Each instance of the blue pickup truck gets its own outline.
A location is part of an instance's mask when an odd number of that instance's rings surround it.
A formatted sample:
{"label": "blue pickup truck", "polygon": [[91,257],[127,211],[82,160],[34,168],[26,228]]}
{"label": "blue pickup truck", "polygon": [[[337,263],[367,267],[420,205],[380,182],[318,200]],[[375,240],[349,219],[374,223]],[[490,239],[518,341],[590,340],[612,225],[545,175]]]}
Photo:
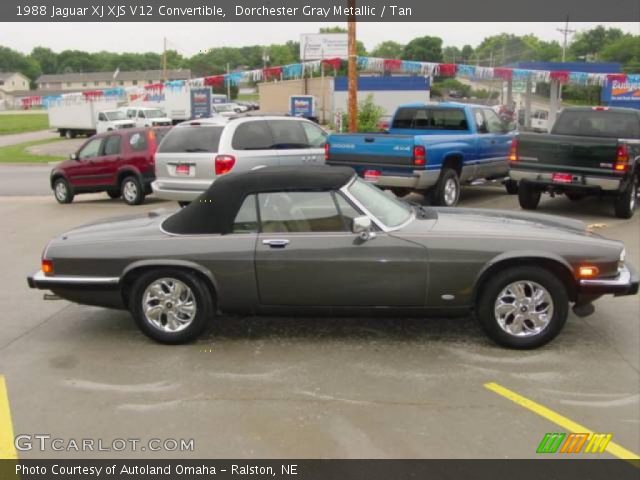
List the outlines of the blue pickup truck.
{"label": "blue pickup truck", "polygon": [[326,163],[330,165],[349,166],[355,169],[360,176],[383,188],[392,190],[399,197],[415,191],[428,195],[432,205],[455,206],[458,202],[461,184],[469,184],[481,180],[502,180],[510,194],[517,194],[517,183],[508,179],[509,167],[508,159],[516,150],[514,135],[493,110],[486,106],[455,103],[411,104],[400,106],[395,113],[387,133],[330,134],[325,147]]}

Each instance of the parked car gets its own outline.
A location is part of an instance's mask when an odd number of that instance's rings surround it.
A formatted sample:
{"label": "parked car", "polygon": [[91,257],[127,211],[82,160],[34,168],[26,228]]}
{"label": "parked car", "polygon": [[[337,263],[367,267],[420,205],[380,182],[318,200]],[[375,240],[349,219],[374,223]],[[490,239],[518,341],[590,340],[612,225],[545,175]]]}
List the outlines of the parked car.
{"label": "parked car", "polygon": [[117,102],[105,100],[95,101],[87,101],[83,100],[53,102],[48,109],[49,127],[58,131],[61,137],[74,138],[79,135],[85,135],[89,136],[99,133],[125,128],[132,128],[136,124],[117,109]]}
{"label": "parked car", "polygon": [[54,294],[77,303],[130,310],[139,328],[148,336],[163,343],[181,343],[198,338],[216,312],[247,314],[274,313],[313,315],[320,312],[349,313],[384,312],[389,315],[465,315],[474,311],[487,334],[499,344],[514,348],[535,348],[548,342],[560,332],[566,320],[570,302],[577,316],[594,313],[592,302],[603,294],[630,295],[638,292],[638,275],[625,261],[624,244],[590,234],[585,223],[559,217],[487,210],[414,207],[392,197],[357,177],[352,169],[321,166],[303,169],[295,167],[273,167],[223,176],[195,202],[176,213],[153,212],[143,216],[110,220],[74,229],[50,241],[43,255],[41,270],[28,278],[30,287],[51,290]]}
{"label": "parked car", "polygon": [[234,103],[214,103],[212,106],[213,113],[215,113],[221,116],[228,117],[233,117],[248,110]]}
{"label": "parked car", "polygon": [[125,109],[127,117],[135,122],[136,126],[140,128],[149,127],[170,126],[173,124],[172,119],[168,117],[162,109],[151,107],[130,106]]}
{"label": "parked car", "polygon": [[152,186],[157,196],[164,199],[175,200],[183,204],[195,200],[218,177],[229,172],[245,171],[264,166],[323,164],[323,149],[327,133],[313,122],[301,118],[272,116],[256,117],[248,116],[231,120],[219,117],[185,122],[175,127],[160,145],[156,157],[156,179]]}
{"label": "parked car", "polygon": [[168,127],[141,129],[133,128],[105,133],[93,136],[82,145],[77,152],[71,155],[70,159],[55,166],[50,173],[50,183],[57,201],[63,204],[72,203],[75,194],[105,192],[112,198],[122,198],[128,205],[137,205],[143,203],[146,194],[151,193],[150,185],[154,178],[154,155],[158,144],[170,128]]}
{"label": "parked car", "polygon": [[606,196],[613,199],[615,215],[620,218],[630,218],[636,209],[640,176],[640,111],[631,109],[602,107],[570,107],[563,110],[559,115],[550,134],[520,134],[511,164],[511,177],[520,182],[519,201],[523,209],[537,209],[542,193],[564,194],[571,200],[579,200],[588,195]]}
{"label": "parked car", "polygon": [[503,180],[509,193],[517,193],[517,186],[508,179],[508,156],[513,146],[513,133],[510,126],[503,124],[493,110],[487,106],[454,103],[428,104],[410,104],[399,107],[395,113],[387,134],[366,133],[352,134],[333,134],[328,137],[326,149],[326,162],[331,165],[353,167],[359,175],[379,186],[390,189],[400,197],[414,190],[426,194],[435,205],[455,206],[459,199],[461,183],[469,184],[478,180]]}

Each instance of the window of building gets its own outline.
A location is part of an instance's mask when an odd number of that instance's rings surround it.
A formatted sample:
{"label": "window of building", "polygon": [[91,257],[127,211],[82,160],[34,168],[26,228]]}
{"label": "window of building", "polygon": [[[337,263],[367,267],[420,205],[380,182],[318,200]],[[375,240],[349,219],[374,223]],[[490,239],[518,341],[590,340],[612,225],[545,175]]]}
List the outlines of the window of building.
{"label": "window of building", "polygon": [[98,81],[94,81],[94,86],[99,86],[100,82]]}
{"label": "window of building", "polygon": [[137,85],[138,83],[138,81],[137,80],[133,80],[132,83],[132,85]]}

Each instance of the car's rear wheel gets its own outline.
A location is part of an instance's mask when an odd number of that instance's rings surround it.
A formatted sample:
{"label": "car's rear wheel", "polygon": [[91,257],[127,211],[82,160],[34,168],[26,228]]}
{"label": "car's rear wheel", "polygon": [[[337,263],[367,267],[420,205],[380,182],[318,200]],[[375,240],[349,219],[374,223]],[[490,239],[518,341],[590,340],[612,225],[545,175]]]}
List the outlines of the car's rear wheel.
{"label": "car's rear wheel", "polygon": [[121,197],[121,192],[118,188],[118,190],[107,190],[107,195],[112,199],[116,199]]}
{"label": "car's rear wheel", "polygon": [[477,305],[477,314],[481,325],[489,337],[500,345],[517,349],[530,349],[539,347],[547,343],[557,336],[562,329],[567,319],[569,303],[566,287],[556,275],[543,268],[526,266],[515,268],[507,268],[492,276],[483,287]]}
{"label": "car's rear wheel", "polygon": [[638,200],[638,178],[637,176],[630,180],[626,187],[616,198],[614,202],[615,217],[627,219],[632,217],[636,208]]}
{"label": "car's rear wheel", "polygon": [[541,198],[541,191],[533,185],[527,182],[523,181],[519,185],[518,194],[518,198],[521,208],[529,210],[534,210],[537,208]]}
{"label": "car's rear wheel", "polygon": [[451,207],[457,205],[460,194],[460,183],[457,172],[451,168],[447,168],[442,171],[439,179],[434,191],[433,192],[432,203],[436,205]]}
{"label": "car's rear wheel", "polygon": [[129,307],[137,325],[147,336],[161,343],[172,344],[178,344],[192,341],[202,334],[206,327],[213,311],[212,301],[208,288],[194,273],[175,269],[160,269],[142,274],[134,283]]}
{"label": "car's rear wheel", "polygon": [[122,199],[129,205],[138,205],[143,203],[145,196],[144,190],[139,179],[135,176],[131,175],[124,178],[121,184]]}
{"label": "car's rear wheel", "polygon": [[517,180],[509,179],[504,182],[505,188],[508,194],[513,195],[514,195],[518,194],[519,188],[518,189],[518,184]]}
{"label": "car's rear wheel", "polygon": [[58,202],[62,204],[67,204],[72,202],[74,197],[74,193],[72,188],[69,184],[67,180],[63,178],[59,178],[54,181],[53,189],[55,198]]}

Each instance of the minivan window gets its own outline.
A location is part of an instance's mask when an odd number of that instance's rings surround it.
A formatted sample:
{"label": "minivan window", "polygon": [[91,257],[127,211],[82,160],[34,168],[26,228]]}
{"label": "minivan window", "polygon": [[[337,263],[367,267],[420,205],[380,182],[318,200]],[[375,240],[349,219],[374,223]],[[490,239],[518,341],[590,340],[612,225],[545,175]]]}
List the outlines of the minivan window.
{"label": "minivan window", "polygon": [[312,148],[322,148],[326,142],[326,138],[327,136],[326,132],[319,127],[312,123],[308,122],[302,122],[302,126],[307,138],[308,145]]}
{"label": "minivan window", "polygon": [[273,133],[275,148],[280,149],[294,149],[307,148],[310,146],[300,121],[288,120],[273,120],[268,122]]}
{"label": "minivan window", "polygon": [[441,130],[467,130],[468,127],[464,110],[455,108],[434,108],[408,107],[398,109],[393,119],[392,128],[399,129]]}
{"label": "minivan window", "polygon": [[199,152],[206,153],[218,153],[220,139],[224,126],[187,126],[173,128],[165,137],[161,143],[158,150],[159,153],[195,153]]}
{"label": "minivan window", "polygon": [[232,139],[232,148],[235,150],[267,150],[272,148],[274,142],[270,131],[267,125],[267,122],[261,120],[259,121],[252,121],[243,123],[237,126]]}

